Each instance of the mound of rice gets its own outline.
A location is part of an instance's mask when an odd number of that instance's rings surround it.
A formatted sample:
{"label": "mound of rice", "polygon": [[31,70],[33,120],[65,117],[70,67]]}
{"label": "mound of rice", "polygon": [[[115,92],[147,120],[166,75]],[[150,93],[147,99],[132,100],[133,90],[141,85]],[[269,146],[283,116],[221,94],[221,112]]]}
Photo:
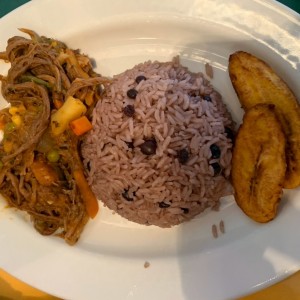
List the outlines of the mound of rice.
{"label": "mound of rice", "polygon": [[90,185],[97,196],[109,208],[129,220],[142,224],[168,227],[189,220],[209,207],[214,209],[218,208],[220,198],[231,190],[227,179],[230,173],[232,142],[230,138],[233,123],[219,93],[215,91],[209,82],[201,73],[193,74],[180,64],[177,57],[171,62],[164,63],[147,61],[115,77],[103,100],[99,101],[93,113],[93,129],[87,136],[82,145],[82,151]]}

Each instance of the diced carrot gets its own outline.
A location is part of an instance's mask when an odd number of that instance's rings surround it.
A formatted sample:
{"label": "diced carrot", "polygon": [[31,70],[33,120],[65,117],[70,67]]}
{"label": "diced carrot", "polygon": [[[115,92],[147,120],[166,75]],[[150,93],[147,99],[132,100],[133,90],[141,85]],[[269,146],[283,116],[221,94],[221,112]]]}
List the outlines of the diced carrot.
{"label": "diced carrot", "polygon": [[56,99],[54,99],[53,102],[56,109],[60,109],[58,108],[62,107],[63,103],[63,101]]}
{"label": "diced carrot", "polygon": [[87,182],[84,175],[83,171],[80,169],[76,169],[73,173],[74,178],[83,200],[86,206],[86,208],[88,215],[92,218],[94,218],[98,212],[99,208],[98,201]]}
{"label": "diced carrot", "polygon": [[39,183],[40,184],[44,186],[51,186],[51,185],[56,183],[60,180],[58,174],[52,166],[41,160],[36,160],[31,164],[31,169],[36,179]]}
{"label": "diced carrot", "polygon": [[83,116],[70,122],[70,124],[69,124],[74,133],[78,136],[82,135],[83,134],[92,129],[92,127],[93,127],[91,123],[86,116]]}
{"label": "diced carrot", "polygon": [[0,130],[4,130],[6,124],[5,117],[6,116],[2,115],[0,117]]}
{"label": "diced carrot", "polygon": [[5,126],[5,124],[4,120],[0,120],[0,130],[3,130]]}

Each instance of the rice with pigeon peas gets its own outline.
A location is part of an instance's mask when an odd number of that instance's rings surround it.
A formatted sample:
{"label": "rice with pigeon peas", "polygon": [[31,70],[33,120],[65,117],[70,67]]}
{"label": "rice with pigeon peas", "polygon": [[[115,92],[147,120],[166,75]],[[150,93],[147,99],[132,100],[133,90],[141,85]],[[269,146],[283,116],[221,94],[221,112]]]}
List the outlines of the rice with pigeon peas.
{"label": "rice with pigeon peas", "polygon": [[181,65],[177,56],[170,62],[144,62],[114,77],[103,99],[97,103],[93,113],[93,128],[83,141],[82,152],[89,182],[94,192],[104,205],[131,221],[147,225],[156,225],[162,227],[169,227],[191,219],[208,208],[218,209],[220,197],[228,194],[231,190],[228,178],[230,173],[233,123],[220,94],[212,86],[202,73],[193,73]]}

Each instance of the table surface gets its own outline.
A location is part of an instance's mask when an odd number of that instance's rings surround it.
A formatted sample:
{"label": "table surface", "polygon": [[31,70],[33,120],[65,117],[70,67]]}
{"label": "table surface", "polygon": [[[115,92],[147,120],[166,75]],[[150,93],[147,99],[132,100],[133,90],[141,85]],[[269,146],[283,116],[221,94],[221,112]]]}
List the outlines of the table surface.
{"label": "table surface", "polygon": [[[1,269],[0,270],[0,299],[25,299],[48,300],[58,300],[59,298],[49,295],[30,286],[20,281]],[[256,293],[239,299],[240,300],[262,300],[266,299],[279,300],[285,299],[294,300],[300,300],[300,271],[288,278],[274,285]],[[0,0],[0,18],[17,7],[29,1],[30,0]],[[280,2],[284,4],[299,13],[300,13],[300,0],[281,0]]]}

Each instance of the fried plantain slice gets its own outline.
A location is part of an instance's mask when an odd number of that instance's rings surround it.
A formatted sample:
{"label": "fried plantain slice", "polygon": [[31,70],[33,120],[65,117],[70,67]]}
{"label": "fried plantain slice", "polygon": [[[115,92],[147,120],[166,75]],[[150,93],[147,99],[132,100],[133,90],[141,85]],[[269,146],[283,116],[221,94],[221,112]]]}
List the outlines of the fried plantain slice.
{"label": "fried plantain slice", "polygon": [[275,110],[281,123],[283,129],[287,140],[286,147],[287,169],[284,184],[284,188],[294,188],[300,185],[300,109],[299,104],[294,94],[283,80],[276,74],[272,68],[263,61],[252,55],[242,51],[238,51],[230,56],[229,63],[229,73],[231,81],[243,108],[247,110],[255,105],[259,103],[270,103],[275,105]]}
{"label": "fried plantain slice", "polygon": [[244,213],[254,220],[262,223],[270,221],[276,216],[277,208],[282,193],[282,189],[286,171],[286,165],[285,148],[286,142],[282,127],[274,111],[274,105],[270,104],[259,104],[245,112],[243,123],[240,127],[236,137],[232,160],[232,169],[231,174],[234,191],[235,200]]}

